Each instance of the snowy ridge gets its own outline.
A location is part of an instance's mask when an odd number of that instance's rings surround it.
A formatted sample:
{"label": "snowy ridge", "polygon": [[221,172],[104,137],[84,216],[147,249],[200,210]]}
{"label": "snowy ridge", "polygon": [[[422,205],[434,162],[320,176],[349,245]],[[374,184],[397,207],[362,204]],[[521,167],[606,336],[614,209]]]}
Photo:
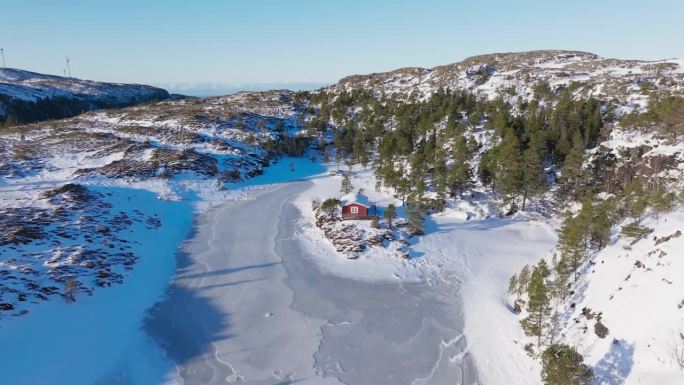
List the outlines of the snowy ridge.
{"label": "snowy ridge", "polygon": [[103,108],[123,107],[151,101],[168,99],[170,95],[167,91],[151,86],[132,84],[108,83],[42,74],[11,68],[0,68],[0,120],[4,120],[10,116],[21,122],[28,122],[53,118],[61,118],[76,115],[80,112]]}
{"label": "snowy ridge", "polygon": [[168,97],[168,93],[160,88],[145,85],[114,83],[108,83],[42,74],[11,68],[2,68],[0,72],[0,93],[12,99],[18,99],[28,101],[35,101],[42,99],[59,97],[87,99],[94,101],[100,100],[114,103],[124,103],[136,99],[142,100],[163,99]]}
{"label": "snowy ridge", "polygon": [[519,53],[501,53],[471,57],[460,62],[430,69],[420,68],[406,68],[384,73],[346,77],[327,89],[335,93],[357,89],[373,90],[378,93],[405,95],[415,94],[420,98],[425,98],[441,89],[470,91],[489,99],[500,97],[516,104],[518,97],[528,101],[534,96],[535,86],[543,82],[553,89],[572,86],[577,87],[574,93],[577,99],[592,97],[608,100],[615,98],[620,105],[630,109],[641,109],[646,105],[649,91],[684,93],[684,62],[680,59],[653,61],[607,59],[591,53],[572,51],[532,51]]}

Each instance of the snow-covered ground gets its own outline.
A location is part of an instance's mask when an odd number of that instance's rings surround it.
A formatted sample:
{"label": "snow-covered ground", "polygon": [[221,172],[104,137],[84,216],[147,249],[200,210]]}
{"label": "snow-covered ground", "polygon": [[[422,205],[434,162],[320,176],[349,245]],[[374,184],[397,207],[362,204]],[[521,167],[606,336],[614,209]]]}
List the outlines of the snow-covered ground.
{"label": "snow-covered ground", "polygon": [[34,102],[44,99],[58,98],[81,99],[88,99],[88,103],[106,102],[113,106],[124,104],[129,104],[133,100],[143,101],[168,98],[168,92],[159,88],[143,85],[111,83],[107,83],[60,76],[41,74],[23,70],[10,68],[0,68],[0,94],[12,99]]}
{"label": "snow-covered ground", "polygon": [[439,221],[440,227],[450,229],[447,233],[437,233],[431,241],[439,244],[450,253],[455,253],[463,259],[465,275],[462,295],[464,303],[465,332],[483,384],[540,384],[540,364],[526,356],[521,342],[524,337],[519,324],[520,317],[515,315],[506,293],[509,278],[524,265],[536,263],[540,257],[555,246],[556,237],[552,223],[521,218],[491,219],[470,223]]}
{"label": "snow-covered ground", "polygon": [[[130,271],[122,272],[124,283],[96,289],[88,296],[79,293],[74,303],[54,298],[44,302],[32,300],[21,308],[28,310],[27,314],[15,317],[4,316],[0,323],[0,339],[6,348],[0,349],[0,368],[4,377],[17,384],[63,385],[70,384],[135,384],[146,385],[174,380],[168,369],[172,367],[164,352],[142,329],[148,310],[156,303],[164,298],[165,292],[176,271],[176,252],[190,233],[194,215],[217,205],[249,199],[274,183],[305,178],[320,173],[324,168],[306,158],[283,158],[256,178],[229,186],[228,190],[216,190],[215,194],[200,196],[190,193],[182,199],[171,200],[158,198],[164,183],[126,185],[122,182],[90,186],[88,188],[105,196],[104,201],[112,205],[112,212],[124,212],[134,219],[137,211],[156,215],[161,223],[158,227],[150,228],[145,221],[136,221],[118,234],[139,258]],[[35,370],[35,365],[40,365],[40,370]]]}
{"label": "snow-covered ground", "polygon": [[[305,384],[448,384],[459,383],[471,385],[477,381],[463,335],[458,281],[421,279],[423,272],[416,260],[391,259],[388,255],[370,254],[353,261],[333,251],[315,248],[326,241],[317,237],[315,246],[301,234],[315,231],[301,224],[312,218],[301,209],[311,210],[310,205],[299,208],[310,196],[328,194],[339,181],[338,177],[320,173],[310,177],[306,183],[291,183],[259,191],[253,187],[246,193],[251,199],[221,206],[203,215],[197,233],[186,247],[187,257],[167,300],[153,310],[148,328],[176,363],[179,377],[187,383],[223,383],[223,379],[251,384],[265,384],[292,381]],[[257,183],[274,181],[267,172]],[[279,175],[290,173],[287,167]]]}
{"label": "snow-covered ground", "polygon": [[[684,234],[684,209],[680,208],[672,212],[658,216],[652,215],[642,222],[643,226],[653,229],[652,233],[634,243],[634,239],[614,234],[614,242],[594,256],[587,266],[575,296],[569,300],[577,305],[573,309],[567,309],[564,315],[568,320],[568,325],[563,332],[566,340],[576,346],[593,368],[601,385],[664,384],[680,385],[684,383],[684,319]],[[596,318],[588,319],[581,313],[584,308],[589,308],[592,314],[602,313],[601,322],[610,330],[607,338],[599,338],[594,332]],[[680,352],[681,362],[677,362],[676,352]]]}
{"label": "snow-covered ground", "polygon": [[[519,317],[513,313],[505,292],[509,277],[526,264],[533,264],[554,247],[556,240],[555,229],[557,222],[521,215],[505,219],[494,218],[464,219],[472,216],[473,206],[467,202],[455,205],[443,213],[428,218],[425,228],[427,235],[415,237],[411,243],[411,259],[402,259],[388,253],[381,247],[373,247],[357,259],[351,260],[337,252],[313,223],[314,219],[310,201],[340,196],[341,176],[329,175],[312,179],[313,185],[295,200],[303,215],[300,227],[304,239],[321,270],[337,276],[369,282],[426,282],[452,291],[451,295],[460,297],[464,307],[458,310],[464,318],[468,353],[473,356],[481,384],[539,384],[539,364],[525,355],[520,342],[524,337],[518,323]],[[400,206],[401,202],[389,193],[375,191],[375,179],[369,170],[354,169],[352,183],[356,190],[361,189],[371,202],[384,209],[390,203]],[[406,215],[400,209],[399,216]]]}
{"label": "snow-covered ground", "polygon": [[[417,385],[449,383],[455,378],[474,382],[473,367],[481,384],[539,384],[539,364],[522,350],[529,338],[524,336],[505,292],[509,276],[552,252],[558,222],[523,213],[506,219],[492,217],[498,209],[488,194],[448,201],[446,211],[427,218],[424,236],[406,237],[401,251],[394,243],[371,246],[352,260],[337,251],[317,225],[311,202],[340,197],[341,176],[330,172],[337,168],[304,158],[284,158],[270,166],[266,148],[281,123],[284,133],[295,134],[299,126],[291,93],[276,91],[260,94],[246,93],[197,101],[173,101],[131,109],[86,114],[74,119],[13,128],[0,136],[0,208],[5,231],[0,246],[0,342],[0,369],[3,377],[22,384],[148,384],[178,381],[178,375],[200,381],[247,378],[257,383],[297,379],[311,383],[396,383],[390,372]],[[565,316],[564,340],[577,347],[597,374],[599,384],[684,383],[674,352],[684,348],[684,294],[682,261],[684,213],[680,210],[643,221],[655,231],[635,244],[615,234],[612,244],[594,256]],[[548,61],[531,56],[532,74],[556,87],[578,79],[590,81],[586,91],[594,96],[611,95],[610,89],[631,82],[622,95],[623,112],[644,107],[646,100],[638,84],[671,75],[670,90],[682,90],[682,61],[621,63],[582,53],[554,53]],[[494,58],[502,66],[482,80],[482,64],[465,62],[464,67],[403,71],[386,83],[363,85],[397,91],[416,88],[426,95],[435,90],[432,83],[446,76],[453,86],[493,96],[514,85],[516,96],[530,97],[532,82],[519,83],[528,73],[524,68],[507,68],[506,57]],[[589,155],[612,150],[619,162],[635,161],[635,166],[681,184],[684,144],[673,145],[652,133],[615,129],[608,140]],[[141,329],[148,309],[161,300],[177,266],[173,256],[191,231],[193,214],[208,218],[219,211],[215,220],[197,228],[193,273],[183,264],[176,281],[183,290],[169,295],[160,323],[152,324],[153,341]],[[352,185],[381,209],[396,204],[399,218],[407,217],[400,200],[386,190],[376,191],[376,181],[370,169],[353,168]],[[611,334],[603,340],[592,332],[596,321],[580,314],[584,307],[600,313]],[[307,179],[307,185],[271,195],[261,203],[254,202],[281,184]],[[75,303],[67,302],[66,281],[75,276],[80,284]],[[67,183],[77,184],[94,195],[84,207],[78,199],[79,186],[58,192]],[[188,334],[170,335],[164,320],[188,326]],[[240,223],[248,223],[251,232],[264,231],[257,237],[240,231]],[[372,232],[369,221],[351,221],[358,228]],[[193,319],[179,303],[207,316]],[[490,133],[480,130],[482,142],[491,144]],[[64,202],[77,205],[78,209],[63,211]],[[676,166],[661,172],[665,160]]]}
{"label": "snow-covered ground", "polygon": [[[292,114],[284,92],[264,93],[270,100],[259,112],[277,114],[279,118],[239,112],[259,104],[263,95],[241,94],[224,103],[245,100],[240,106],[225,105],[219,99],[210,102],[180,101],[131,109],[85,114],[72,119],[15,127],[0,134],[0,221],[4,230],[0,236],[0,355],[0,369],[6,378],[17,384],[153,384],[163,381],[171,364],[162,351],[141,329],[148,310],[163,297],[176,269],[176,251],[191,232],[194,215],[226,202],[245,200],[265,185],[319,174],[324,168],[308,159],[281,157],[278,161],[260,145],[274,137],[275,124],[282,123],[284,133],[293,133]],[[178,119],[163,118],[173,108]],[[187,112],[194,107],[198,115]]]}
{"label": "snow-covered ground", "polygon": [[140,328],[148,308],[161,298],[175,270],[174,256],[183,239],[189,234],[192,222],[192,207],[188,203],[159,200],[152,192],[127,189],[105,189],[111,195],[107,199],[116,209],[130,214],[137,209],[154,212],[161,218],[162,226],[152,230],[146,227],[144,222],[134,224],[120,235],[132,245],[133,252],[140,256],[135,266],[126,276],[125,283],[97,290],[92,296],[78,295],[76,302],[70,303],[57,299],[27,307],[30,313],[19,317],[4,317],[0,325],[0,370],[6,383],[32,385],[98,384],[125,383],[147,385],[162,375],[167,364],[162,352]]}
{"label": "snow-covered ground", "polygon": [[[522,347],[531,340],[524,335],[519,323],[521,316],[512,312],[512,300],[506,293],[509,278],[524,266],[536,264],[542,256],[550,256],[555,247],[558,222],[524,214],[504,219],[494,218],[467,220],[468,204],[454,205],[444,213],[432,216],[426,223],[426,235],[411,240],[411,259],[400,259],[380,247],[373,247],[352,261],[336,251],[315,225],[310,201],[343,196],[340,192],[341,177],[335,174],[313,178],[312,186],[295,200],[303,215],[300,221],[301,235],[319,267],[328,274],[369,282],[407,282],[456,283],[440,287],[451,288],[463,301],[464,334],[482,384],[540,384],[540,364],[526,354]],[[655,229],[653,233],[636,243],[616,233],[613,243],[593,257],[574,297],[570,301],[576,305],[563,316],[568,325],[562,332],[564,341],[577,347],[597,375],[597,384],[684,384],[684,375],[676,360],[675,352],[684,349],[684,287],[681,253],[684,248],[684,235],[677,236],[677,231],[684,232],[684,211],[679,209],[671,213],[648,217],[642,225]],[[382,209],[390,203],[401,205],[399,201],[386,192],[375,192],[375,180],[369,170],[354,169],[352,184]],[[595,322],[580,314],[584,306],[602,314],[602,321],[611,331],[605,340],[597,337],[593,330]]]}
{"label": "snow-covered ground", "polygon": [[[381,247],[372,247],[353,261],[336,251],[315,225],[311,201],[340,196],[341,176],[331,174],[334,165],[324,166],[307,158],[284,158],[257,177],[231,186],[226,190],[210,189],[201,193],[202,180],[182,179],[186,185],[173,187],[180,200],[161,200],[148,190],[163,194],[162,183],[115,187],[101,181],[89,188],[103,193],[116,210],[127,211],[137,207],[157,213],[163,226],[153,229],[135,223],[124,235],[141,258],[121,285],[96,290],[92,296],[80,296],[75,304],[52,300],[30,308],[28,315],[2,319],[0,338],[16,348],[0,350],[0,367],[6,376],[27,384],[116,383],[147,384],[178,380],[169,359],[179,358],[161,349],[140,329],[148,308],[161,299],[175,269],[174,252],[190,231],[193,211],[209,213],[214,206],[251,201],[275,185],[295,180],[308,180],[309,186],[292,197],[298,215],[288,214],[292,227],[283,241],[296,240],[315,269],[285,271],[285,276],[300,273],[308,277],[305,281],[289,280],[288,287],[314,282],[324,286],[319,275],[334,277],[338,291],[352,292],[361,287],[418,287],[422,285],[442,295],[454,298],[454,302],[439,300],[430,311],[448,311],[439,324],[461,332],[441,340],[438,358],[459,366],[472,362],[480,384],[539,384],[539,364],[523,352],[525,338],[505,292],[509,277],[526,264],[533,264],[553,249],[558,223],[523,214],[505,219],[472,217],[473,207],[465,201],[427,219],[424,235],[410,239],[410,258],[403,259]],[[600,339],[593,334],[593,322],[573,313],[567,316],[581,320],[564,331],[568,340],[577,346],[606,384],[679,383],[681,373],[673,360],[672,349],[683,326],[681,277],[684,270],[678,254],[684,247],[684,236],[658,241],[684,227],[684,214],[682,210],[643,222],[657,230],[647,238],[629,247],[622,238],[595,256],[592,270],[578,294],[576,312],[586,306],[603,313],[603,319],[610,330],[609,338]],[[357,339],[357,334],[335,335],[336,326],[347,318],[311,310],[326,308],[299,301],[313,288],[300,288],[283,309],[263,314],[285,314],[291,306],[310,315],[305,324],[319,331],[308,335],[313,341],[301,356],[303,362],[321,370],[309,383],[329,383],[330,376],[351,379],[370,374],[351,375],[335,358],[352,366],[359,362],[340,352],[337,338]],[[351,180],[355,190],[361,189],[371,202],[383,208],[391,203],[401,206],[401,202],[387,191],[375,191],[375,180],[370,170],[356,167]],[[207,345],[196,347],[201,351],[223,335],[243,332],[229,317],[227,323],[206,338]],[[435,371],[414,384],[435,384],[447,366],[435,365]],[[248,356],[231,361],[236,353],[215,354],[218,363],[255,362]],[[246,270],[245,289],[264,279]],[[45,362],[40,371],[27,370],[27,362]],[[247,349],[254,349],[247,334],[240,337]],[[428,356],[435,354],[427,344],[410,348],[423,349]],[[283,368],[297,357],[283,354]],[[245,331],[257,321],[244,318]],[[298,377],[290,372],[282,371],[279,378]],[[217,283],[231,289],[234,276],[229,281]],[[263,368],[253,372],[254,378],[263,376]],[[223,226],[235,226],[229,217]],[[253,301],[241,302],[242,306],[253,306]],[[226,346],[237,343],[237,334]],[[300,322],[290,317],[290,326]],[[98,352],[97,359],[91,358],[93,350]],[[406,216],[400,206],[398,217]],[[290,257],[279,256],[283,264]],[[207,275],[216,269],[207,266]],[[659,314],[649,318],[640,314]],[[200,183],[189,189],[188,183]],[[190,286],[199,293],[202,288]]]}

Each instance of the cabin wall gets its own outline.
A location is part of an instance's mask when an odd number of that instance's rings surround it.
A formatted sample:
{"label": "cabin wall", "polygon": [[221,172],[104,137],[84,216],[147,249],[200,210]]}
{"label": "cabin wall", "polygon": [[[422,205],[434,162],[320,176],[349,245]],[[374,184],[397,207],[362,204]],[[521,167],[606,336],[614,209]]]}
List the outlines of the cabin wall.
{"label": "cabin wall", "polygon": [[[342,215],[343,219],[371,219],[375,214],[371,215],[369,212],[369,208],[365,207],[361,205],[350,204],[342,207]],[[358,213],[352,213],[352,207],[358,208]]]}

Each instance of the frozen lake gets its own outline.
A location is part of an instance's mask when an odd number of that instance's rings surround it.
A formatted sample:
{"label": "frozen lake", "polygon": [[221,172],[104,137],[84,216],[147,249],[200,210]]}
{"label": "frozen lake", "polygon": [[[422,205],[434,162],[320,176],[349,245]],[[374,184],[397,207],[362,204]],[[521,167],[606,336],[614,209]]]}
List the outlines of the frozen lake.
{"label": "frozen lake", "polygon": [[299,211],[290,201],[307,187],[310,182],[293,182],[260,194],[252,200],[233,202],[205,214],[201,217],[180,261],[178,274],[166,300],[152,310],[146,329],[177,365],[176,372],[185,385],[238,383],[251,384],[392,384],[475,384],[476,380],[474,365],[466,347],[458,288],[454,285],[392,282],[363,282],[322,273],[302,246],[296,234]]}

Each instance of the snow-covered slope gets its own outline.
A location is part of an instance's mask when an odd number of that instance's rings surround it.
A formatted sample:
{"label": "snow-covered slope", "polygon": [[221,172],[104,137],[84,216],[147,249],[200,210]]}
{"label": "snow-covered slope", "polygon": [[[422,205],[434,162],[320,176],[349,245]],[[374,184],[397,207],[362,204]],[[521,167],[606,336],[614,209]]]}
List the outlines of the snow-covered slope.
{"label": "snow-covered slope", "polygon": [[616,99],[619,104],[626,107],[644,107],[649,92],[684,92],[684,60],[672,59],[657,61],[624,60],[603,58],[591,53],[572,51],[533,51],[517,53],[498,53],[471,57],[460,62],[430,69],[420,68],[405,68],[385,73],[349,76],[328,89],[334,92],[349,91],[356,89],[372,90],[378,93],[412,95],[425,97],[441,89],[464,90],[493,99],[500,96],[515,103],[520,96],[527,101],[533,97],[536,86],[545,82],[551,89],[573,86],[577,98],[595,97],[604,100]]}
{"label": "snow-covered slope", "polygon": [[[566,310],[567,327],[564,331],[566,341],[575,345],[593,367],[599,384],[684,384],[684,286],[684,208],[671,213],[650,217],[641,223],[654,230],[650,235],[635,242],[633,238],[619,237],[610,245],[595,255],[587,266],[576,293],[570,300],[575,306]],[[599,312],[603,324],[610,330],[606,338],[599,338],[594,330]]]}
{"label": "snow-covered slope", "polygon": [[[573,286],[574,298],[556,306],[563,311],[562,337],[555,339],[577,348],[595,372],[597,384],[684,384],[684,335],[684,288],[676,281],[684,275],[684,264],[679,263],[684,245],[678,231],[684,232],[681,204],[673,213],[649,216],[642,223],[654,232],[631,246],[633,240],[619,233],[622,223],[614,226],[612,244],[590,259],[578,284]],[[576,100],[599,99],[604,116],[613,118],[632,111],[645,112],[651,97],[684,96],[684,62],[680,59],[649,61],[606,59],[590,53],[570,51],[535,51],[531,52],[486,55],[470,58],[458,63],[431,69],[407,68],[386,73],[350,76],[325,90],[331,93],[370,91],[379,99],[381,94],[394,95],[395,100],[424,100],[441,89],[471,92],[485,99],[501,98],[515,107],[520,100],[532,100],[536,94],[557,95],[561,89],[570,90]],[[513,299],[505,295],[508,278],[527,264],[534,265],[545,255],[550,266],[554,235],[549,232],[557,228],[563,209],[575,206],[577,202],[557,202],[554,187],[538,201],[546,210],[532,209],[550,217],[543,221],[545,233],[530,227],[534,222],[523,219],[511,226],[506,219],[481,220],[463,207],[474,199],[448,198],[445,216],[462,215],[461,231],[430,233],[418,243],[441,241],[430,253],[445,253],[463,261],[466,334],[484,384],[541,384],[539,356],[529,357],[524,348],[528,342],[537,350],[536,341],[524,335],[519,323],[522,317],[513,313]],[[621,119],[607,119],[597,146],[587,151],[584,166],[594,179],[593,189],[601,197],[618,195],[627,183],[634,180],[641,182],[648,194],[662,188],[680,194],[684,174],[684,143],[660,132],[658,124],[623,128]],[[593,333],[598,312],[611,333],[604,340]],[[511,229],[516,226],[528,227],[516,235],[493,231],[499,227]],[[470,227],[478,228],[464,242],[458,239]],[[352,105],[347,118],[357,112]],[[481,144],[497,140],[496,134]],[[609,162],[610,167],[602,169],[601,162]],[[431,219],[442,225],[440,215]],[[565,170],[553,170],[559,178]],[[495,201],[491,195],[485,195],[487,202]],[[535,243],[536,236],[545,241]]]}
{"label": "snow-covered slope", "polygon": [[19,122],[28,122],[53,118],[62,118],[75,115],[83,111],[104,108],[123,107],[148,102],[154,100],[163,100],[169,98],[168,92],[162,89],[150,86],[133,84],[108,83],[49,75],[41,74],[23,70],[8,68],[0,68],[0,122],[11,116]]}
{"label": "snow-covered slope", "polygon": [[147,190],[166,200],[195,203],[197,208],[204,209],[231,196],[233,186],[262,173],[279,155],[277,148],[269,147],[269,143],[276,143],[279,135],[295,135],[297,111],[288,92],[268,92],[202,100],[184,99],[122,109],[91,112],[69,119],[9,127],[0,133],[0,293],[0,319],[24,315],[38,304],[56,299],[76,299],[93,294],[98,288],[126,282],[132,268],[143,258],[149,258],[155,235],[166,232],[165,225],[175,220],[162,215],[155,205],[138,206],[125,203],[138,195],[133,190]]}

